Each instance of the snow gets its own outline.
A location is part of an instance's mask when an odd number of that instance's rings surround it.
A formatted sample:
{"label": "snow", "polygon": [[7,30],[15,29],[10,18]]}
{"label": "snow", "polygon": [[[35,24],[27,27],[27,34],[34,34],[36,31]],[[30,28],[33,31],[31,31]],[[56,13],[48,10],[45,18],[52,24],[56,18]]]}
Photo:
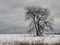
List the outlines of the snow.
{"label": "snow", "polygon": [[[60,35],[49,35],[41,36],[37,37],[39,36],[35,36],[32,34],[0,34],[0,45],[1,45],[6,42],[6,43],[14,43],[15,41],[19,41],[31,43],[34,42],[32,43],[36,43],[36,41],[38,41],[51,44],[54,43],[59,43],[60,41]],[[7,45],[9,44],[5,44]]]}

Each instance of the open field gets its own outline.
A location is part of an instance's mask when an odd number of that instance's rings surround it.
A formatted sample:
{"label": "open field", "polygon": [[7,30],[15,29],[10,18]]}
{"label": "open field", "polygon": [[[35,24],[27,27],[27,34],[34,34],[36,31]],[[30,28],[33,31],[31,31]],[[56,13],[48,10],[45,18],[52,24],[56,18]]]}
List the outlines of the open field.
{"label": "open field", "polygon": [[38,37],[32,34],[0,34],[0,45],[49,45],[47,44],[52,45],[60,45],[60,35],[48,35],[40,36]]}

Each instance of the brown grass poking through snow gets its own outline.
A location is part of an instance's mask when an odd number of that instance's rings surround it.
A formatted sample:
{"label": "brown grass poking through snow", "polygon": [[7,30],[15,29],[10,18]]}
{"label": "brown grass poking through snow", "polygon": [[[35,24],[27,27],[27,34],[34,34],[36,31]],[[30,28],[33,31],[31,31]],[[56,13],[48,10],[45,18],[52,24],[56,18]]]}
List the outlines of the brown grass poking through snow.
{"label": "brown grass poking through snow", "polygon": [[60,43],[54,43],[56,44],[52,44],[55,45],[60,45]]}
{"label": "brown grass poking through snow", "polygon": [[[15,42],[14,45],[49,45],[49,44],[39,43],[31,43],[31,44],[27,42]],[[51,45],[60,45],[60,43],[56,43],[54,44],[50,44]]]}
{"label": "brown grass poking through snow", "polygon": [[17,44],[14,45],[45,45],[42,43],[40,44],[36,43],[38,44],[34,44],[24,43],[21,43]]}
{"label": "brown grass poking through snow", "polygon": [[47,45],[49,44],[39,43],[31,43],[31,44],[27,42],[15,42],[14,45]]}
{"label": "brown grass poking through snow", "polygon": [[17,41],[13,43],[6,43],[6,42],[1,45],[7,45],[5,44],[10,45],[60,45],[60,43],[50,44],[39,43],[35,42],[37,43],[34,43],[22,42]]}

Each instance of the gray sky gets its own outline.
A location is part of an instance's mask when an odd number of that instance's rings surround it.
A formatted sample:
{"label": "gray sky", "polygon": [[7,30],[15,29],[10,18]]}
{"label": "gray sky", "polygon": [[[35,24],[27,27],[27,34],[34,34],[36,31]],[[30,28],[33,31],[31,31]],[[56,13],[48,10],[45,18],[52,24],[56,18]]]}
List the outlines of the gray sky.
{"label": "gray sky", "polygon": [[50,11],[51,15],[54,17],[55,23],[54,21],[55,25],[54,28],[55,26],[55,32],[60,32],[60,0],[0,0],[0,33],[28,33],[26,32],[28,28],[28,22],[25,21],[25,17],[23,16],[25,16],[25,12],[24,7],[30,5],[30,6],[35,5],[39,6],[46,7],[49,9],[50,9],[51,13]]}

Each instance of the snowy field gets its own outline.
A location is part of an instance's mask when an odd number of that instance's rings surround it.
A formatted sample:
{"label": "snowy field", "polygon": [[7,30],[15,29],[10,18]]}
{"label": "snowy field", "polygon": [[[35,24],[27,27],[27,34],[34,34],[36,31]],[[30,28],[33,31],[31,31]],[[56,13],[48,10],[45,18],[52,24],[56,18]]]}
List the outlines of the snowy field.
{"label": "snowy field", "polygon": [[33,43],[31,42],[36,43],[38,43],[36,42],[41,43],[41,42],[49,44],[60,43],[60,35],[48,35],[40,36],[38,37],[32,34],[0,34],[0,45],[14,45],[15,42],[24,42]]}

